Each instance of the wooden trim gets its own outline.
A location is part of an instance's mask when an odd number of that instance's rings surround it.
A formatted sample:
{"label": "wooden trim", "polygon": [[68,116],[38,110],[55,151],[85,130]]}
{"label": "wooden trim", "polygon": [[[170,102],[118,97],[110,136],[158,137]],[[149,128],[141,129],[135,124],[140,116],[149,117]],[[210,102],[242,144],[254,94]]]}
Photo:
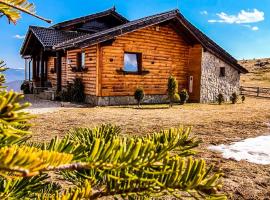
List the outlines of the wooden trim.
{"label": "wooden trim", "polygon": [[130,71],[126,71],[121,68],[116,70],[118,74],[129,75],[145,75],[150,73],[150,71],[146,70],[141,70],[140,68],[140,70],[135,72],[134,70],[134,72]]}

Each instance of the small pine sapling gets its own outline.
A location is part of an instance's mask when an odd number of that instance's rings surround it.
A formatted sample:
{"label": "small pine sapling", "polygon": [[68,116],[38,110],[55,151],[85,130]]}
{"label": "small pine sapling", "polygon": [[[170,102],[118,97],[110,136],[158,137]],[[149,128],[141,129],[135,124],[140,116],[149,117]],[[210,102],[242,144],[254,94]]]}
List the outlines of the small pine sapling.
{"label": "small pine sapling", "polygon": [[138,106],[139,109],[141,104],[141,103],[143,100],[145,95],[144,90],[142,87],[138,87],[135,91],[134,93],[134,97],[137,102]]}
{"label": "small pine sapling", "polygon": [[219,105],[220,105],[225,102],[224,95],[221,93],[219,93],[217,99]]}
{"label": "small pine sapling", "polygon": [[170,107],[174,106],[173,105],[173,102],[179,101],[180,99],[180,97],[178,93],[178,82],[175,77],[171,76],[168,79],[168,86],[167,84],[168,90],[167,88],[169,103],[170,101]]}
{"label": "small pine sapling", "polygon": [[238,100],[239,97],[235,91],[233,94],[232,92],[232,97],[231,95],[230,99],[232,103],[232,104],[236,104]]}

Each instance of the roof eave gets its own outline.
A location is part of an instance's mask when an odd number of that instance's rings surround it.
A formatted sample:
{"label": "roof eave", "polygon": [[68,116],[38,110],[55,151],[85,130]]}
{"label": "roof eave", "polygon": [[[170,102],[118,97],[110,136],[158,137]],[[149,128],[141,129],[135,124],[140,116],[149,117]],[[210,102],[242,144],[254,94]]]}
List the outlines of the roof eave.
{"label": "roof eave", "polygon": [[21,48],[20,51],[20,55],[23,56],[24,56],[25,49],[29,40],[31,36],[31,32],[32,32],[30,28],[29,28],[23,43]]}

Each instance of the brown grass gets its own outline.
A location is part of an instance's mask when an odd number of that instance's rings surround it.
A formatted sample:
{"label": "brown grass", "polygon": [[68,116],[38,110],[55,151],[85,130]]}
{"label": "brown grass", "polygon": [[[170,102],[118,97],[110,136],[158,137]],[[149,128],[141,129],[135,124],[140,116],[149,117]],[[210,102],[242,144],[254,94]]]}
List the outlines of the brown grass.
{"label": "brown grass", "polygon": [[32,121],[36,126],[32,127],[33,135],[33,140],[40,141],[48,140],[55,136],[63,137],[69,129],[80,126],[87,127],[93,127],[103,123],[110,123],[118,125],[122,127],[125,134],[130,134],[143,135],[158,130],[171,127],[176,127],[180,125],[193,126],[193,135],[205,141],[199,148],[200,152],[197,157],[204,157],[209,162],[215,163],[219,167],[225,172],[224,183],[224,191],[231,194],[233,199],[263,199],[270,196],[270,167],[266,166],[249,163],[245,161],[237,162],[233,160],[229,160],[223,159],[219,153],[208,151],[207,146],[214,144],[228,144],[232,142],[260,135],[269,134],[269,130],[266,123],[270,121],[270,100],[262,99],[248,98],[244,104],[231,105],[231,104],[222,105],[198,104],[189,104],[182,106],[175,106],[169,110],[167,105],[158,105],[144,106],[143,109],[138,109],[134,106],[122,107],[107,107],[85,108],[68,108],[54,113],[46,114],[42,114]]}

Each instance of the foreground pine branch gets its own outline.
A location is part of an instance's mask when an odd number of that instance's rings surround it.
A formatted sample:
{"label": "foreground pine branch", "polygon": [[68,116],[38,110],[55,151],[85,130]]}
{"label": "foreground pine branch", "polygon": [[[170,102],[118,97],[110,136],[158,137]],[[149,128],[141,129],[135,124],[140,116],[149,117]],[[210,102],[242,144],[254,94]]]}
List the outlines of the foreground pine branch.
{"label": "foreground pine branch", "polygon": [[30,15],[47,22],[51,24],[51,20],[49,20],[35,14],[34,7],[34,5],[26,0],[0,0],[0,13],[1,13],[8,18],[8,20],[14,23],[15,24],[17,20],[21,17],[20,12],[22,12]]}

